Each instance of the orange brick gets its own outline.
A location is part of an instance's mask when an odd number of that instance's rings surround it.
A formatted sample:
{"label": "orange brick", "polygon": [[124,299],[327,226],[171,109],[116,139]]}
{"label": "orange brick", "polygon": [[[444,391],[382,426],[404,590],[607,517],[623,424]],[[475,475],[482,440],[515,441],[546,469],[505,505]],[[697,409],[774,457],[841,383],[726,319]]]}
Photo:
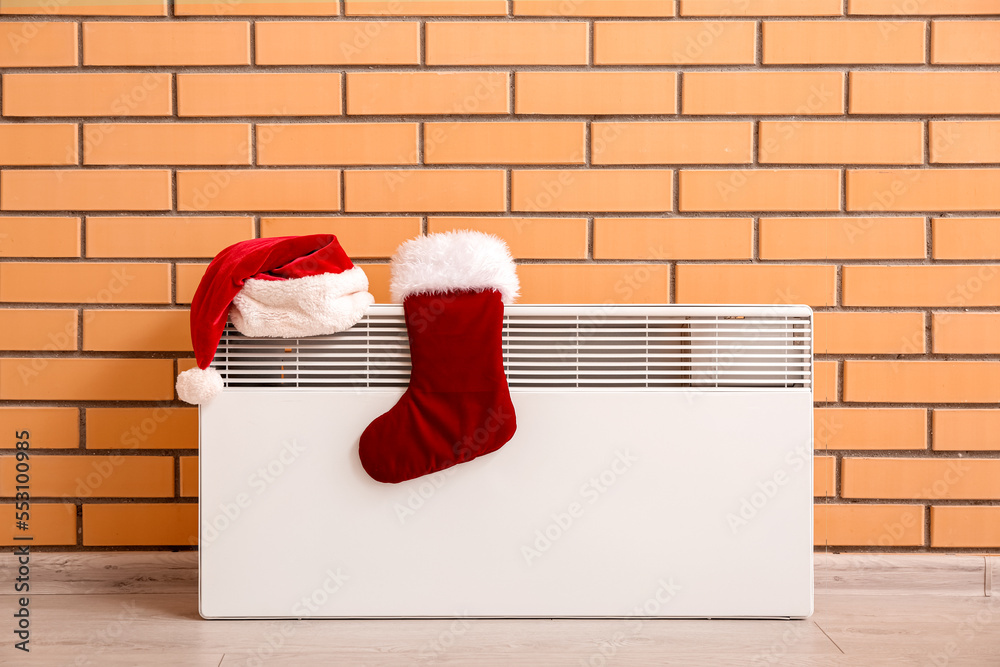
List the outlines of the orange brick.
{"label": "orange brick", "polygon": [[59,0],[55,3],[50,0],[4,0],[0,14],[76,15],[127,16],[167,16],[167,0],[130,0],[118,3],[104,2],[95,2],[95,0]]}
{"label": "orange brick", "polygon": [[488,217],[430,217],[428,221],[428,233],[437,233],[456,230],[474,230],[497,236],[505,241],[514,257],[520,259],[585,259],[587,255],[587,222],[585,218],[545,218],[515,217],[492,218]]}
{"label": "orange brick", "polygon": [[91,210],[168,210],[171,205],[171,175],[169,170],[135,169],[103,169],[99,170],[63,169],[26,170],[6,170],[0,173],[0,208],[10,211]]}
{"label": "orange brick", "polygon": [[509,75],[504,72],[353,72],[347,74],[347,113],[352,115],[433,114],[509,114]]}
{"label": "orange brick", "polygon": [[763,26],[763,64],[919,64],[925,61],[925,24],[921,21],[890,22],[886,21],[764,21]]}
{"label": "orange brick", "polygon": [[[954,14],[958,15],[977,14],[996,14],[1000,12],[995,0],[920,0],[916,13],[923,15],[933,15]],[[903,7],[898,0],[848,0],[848,14],[895,15],[900,14]]]}
{"label": "orange brick", "polygon": [[208,264],[192,264],[176,263],[176,303],[181,304],[190,304]]}
{"label": "orange brick", "polygon": [[681,0],[680,16],[837,16],[841,15],[841,0]]}
{"label": "orange brick", "polygon": [[520,15],[537,16],[583,16],[606,17],[671,17],[675,15],[675,0],[574,0],[570,2],[563,0],[513,0],[513,13],[516,17]]}
{"label": "orange brick", "polygon": [[683,114],[824,115],[844,113],[843,76],[840,72],[777,71],[733,72],[685,72],[683,83]]}
{"label": "orange brick", "polygon": [[80,253],[80,219],[69,217],[49,217],[33,216],[27,217],[9,216],[0,218],[0,257],[78,257]]}
{"label": "orange brick", "polygon": [[933,449],[939,451],[965,451],[976,450],[995,451],[1000,450],[1000,410],[990,409],[935,409],[932,416],[933,430]]}
{"label": "orange brick", "polygon": [[393,303],[390,294],[390,268],[388,264],[368,264],[362,263],[357,265],[363,269],[367,276],[369,281],[369,291],[375,299],[375,303]]}
{"label": "orange brick", "polygon": [[512,210],[534,212],[566,212],[663,211],[672,209],[672,170],[651,170],[601,169],[597,170],[515,170],[512,174]]}
{"label": "orange brick", "polygon": [[930,121],[930,163],[972,164],[1000,162],[1000,121]]}
{"label": "orange brick", "polygon": [[972,506],[933,506],[931,510],[931,546],[942,548],[993,548],[1000,547],[1000,507]]}
{"label": "orange brick", "polygon": [[952,403],[995,403],[1000,400],[1000,370],[995,362],[957,361],[877,361],[847,360],[845,370],[845,402],[888,402],[911,403],[937,402]]}
{"label": "orange brick", "polygon": [[418,125],[414,123],[327,123],[321,124],[257,124],[257,164],[269,166],[306,165],[360,165],[417,164],[419,156],[418,145]]}
{"label": "orange brick", "polygon": [[77,311],[70,309],[16,309],[6,308],[0,310],[0,349],[11,351],[68,351],[77,349]]}
{"label": "orange brick", "polygon": [[938,259],[953,259],[994,260],[1000,257],[1000,218],[936,218],[932,220],[933,228],[933,258]]}
{"label": "orange brick", "polygon": [[83,349],[90,351],[136,352],[157,351],[192,351],[189,311],[185,310],[87,310],[84,315]]}
{"label": "orange brick", "polygon": [[515,78],[515,112],[521,114],[605,115],[614,114],[676,114],[676,74],[672,72],[517,72]]}
{"label": "orange brick", "polygon": [[171,75],[167,73],[19,73],[3,74],[3,116],[168,116],[173,112]]}
{"label": "orange brick", "polygon": [[151,263],[75,263],[51,262],[15,263],[0,264],[0,301],[17,302],[84,303],[120,304],[129,303],[169,303],[170,269],[169,264]]}
{"label": "orange brick", "polygon": [[852,71],[850,75],[850,114],[991,114],[1000,113],[1000,72],[968,71],[923,71],[895,72],[873,71],[866,72]]}
{"label": "orange brick", "polygon": [[65,400],[70,401],[127,400],[131,401],[152,400],[171,400],[173,396],[173,361],[165,359],[26,358],[0,359],[0,400]]}
{"label": "orange brick", "polygon": [[245,123],[148,123],[94,124],[86,123],[84,127],[84,165],[250,165],[250,125]]}
{"label": "orange brick", "polygon": [[279,170],[197,170],[177,172],[178,211],[321,211],[340,210],[340,170],[283,169]]}
{"label": "orange brick", "polygon": [[182,257],[213,257],[224,248],[240,241],[255,237],[253,219],[246,217],[91,217],[87,218],[87,257],[153,258]]}
{"label": "orange brick", "polygon": [[1000,21],[974,20],[970,21],[932,21],[931,62],[937,64],[1000,64]]}
{"label": "orange brick", "polygon": [[955,354],[1000,354],[1000,338],[997,334],[1000,329],[1000,313],[950,313],[934,313],[933,318],[933,348],[934,353]]}
{"label": "orange brick", "polygon": [[718,22],[706,21],[666,22],[617,22],[596,22],[594,42],[594,64],[603,65],[753,64],[755,59],[756,37],[756,24],[748,21],[732,21]]}
{"label": "orange brick", "polygon": [[367,15],[392,16],[396,15],[415,16],[434,16],[439,15],[466,16],[507,15],[506,0],[345,0],[345,12],[346,16]]}
{"label": "orange brick", "polygon": [[845,266],[843,273],[843,297],[845,306],[931,307],[936,306],[963,307],[1000,305],[1000,280],[996,280],[1000,269],[992,265],[926,265],[922,266]]}
{"label": "orange brick", "polygon": [[86,448],[91,449],[194,449],[198,447],[198,408],[157,407],[153,408],[87,408],[86,413]]}
{"label": "orange brick", "polygon": [[677,268],[676,285],[676,303],[755,304],[806,304],[812,306],[835,306],[836,267],[829,265],[679,264]]}
{"label": "orange brick", "polygon": [[924,545],[924,509],[922,505],[900,505],[884,504],[874,505],[852,504],[819,504],[814,507],[814,541],[817,546],[861,546],[908,547]]}
{"label": "orange brick", "polygon": [[838,361],[813,361],[813,385],[814,401],[819,402],[834,402],[838,401]]}
{"label": "orange brick", "polygon": [[907,408],[815,408],[814,413],[814,442],[816,450],[925,450],[927,446],[927,413],[925,409]]}
{"label": "orange brick", "polygon": [[923,354],[925,350],[925,334],[923,312],[878,313],[856,312],[824,312],[814,314],[815,335],[813,351],[817,354]]}
{"label": "orange brick", "polygon": [[840,171],[835,169],[719,170],[684,170],[679,173],[679,211],[835,211],[840,209]]}
{"label": "orange brick", "polygon": [[994,186],[1000,177],[1000,169],[899,169],[893,170],[847,169],[847,210],[908,211],[939,210],[970,211],[990,211],[1000,208],[1000,190]]}
{"label": "orange brick", "polygon": [[[33,456],[31,463],[31,491],[33,496],[78,498],[101,497],[173,497],[173,461],[171,457],[157,456],[65,456]],[[13,496],[16,472],[15,468],[16,460],[13,456],[1,456],[0,461],[0,496]]]}
{"label": "orange brick", "polygon": [[597,218],[594,223],[594,259],[748,259],[752,258],[753,227],[751,218]]}
{"label": "orange brick", "polygon": [[84,504],[82,512],[83,546],[186,546],[198,544],[198,503],[150,503],[110,504]]}
{"label": "orange brick", "polygon": [[[31,506],[30,514],[31,520],[29,533],[32,538],[30,545],[35,546],[64,546],[76,544],[77,530],[77,518],[76,505],[69,503],[36,503]],[[23,538],[26,532],[15,529],[15,504],[3,502],[0,506],[0,517],[3,521],[4,531],[0,536],[0,546],[24,546],[26,542],[14,539],[15,535]]]}
{"label": "orange brick", "polygon": [[261,218],[261,237],[271,237],[328,233],[336,235],[341,245],[351,258],[366,257],[390,257],[401,243],[420,234],[422,221],[417,217],[291,217],[287,218]]}
{"label": "orange brick", "polygon": [[250,65],[250,28],[248,22],[226,21],[195,21],[117,22],[83,22],[83,63],[89,66],[169,66],[199,65],[204,66]]}
{"label": "orange brick", "polygon": [[456,122],[452,123],[427,123],[424,127],[424,159],[427,164],[584,164],[584,152],[585,124],[578,122]]}
{"label": "orange brick", "polygon": [[264,73],[177,73],[178,116],[292,116],[337,115],[342,114],[341,93],[341,74],[328,72]]}
{"label": "orange brick", "polygon": [[78,150],[77,125],[69,123],[19,123],[0,125],[0,165],[8,166],[41,165],[76,165],[78,158]]}
{"label": "orange brick", "polygon": [[760,125],[759,158],[762,164],[923,164],[923,123],[913,122],[852,121],[848,122],[830,121],[797,122],[789,121],[762,121]]}
{"label": "orange brick", "polygon": [[237,16],[337,16],[340,12],[340,0],[174,0],[174,14],[178,16],[192,15]]}
{"label": "orange brick", "polygon": [[[80,439],[80,414],[77,408],[0,407],[0,432],[7,434],[14,434],[25,431],[29,433],[28,439],[31,449],[75,449],[79,447]],[[5,435],[8,444],[16,435]],[[5,448],[14,446],[4,443]]]}
{"label": "orange brick", "polygon": [[836,457],[828,456],[817,456],[814,460],[814,496],[819,497],[831,497],[836,495]]}
{"label": "orange brick", "polygon": [[759,227],[760,259],[923,259],[926,255],[925,224],[924,218],[888,218],[832,217],[828,218],[762,218]]}
{"label": "orange brick", "polygon": [[470,170],[388,170],[346,171],[345,176],[345,212],[497,212],[505,210],[505,173],[500,170]]}
{"label": "orange brick", "polygon": [[594,164],[730,164],[751,162],[753,157],[753,125],[748,122],[682,122],[647,122],[593,123],[591,131],[592,141],[592,159]]}
{"label": "orange brick", "polygon": [[256,65],[416,65],[420,63],[419,24],[415,22],[361,22],[293,21],[270,22],[258,21],[255,25]]}
{"label": "orange brick", "polygon": [[655,303],[668,303],[669,266],[664,264],[526,264],[517,266],[521,287],[519,302],[548,304],[571,303],[600,304]]}
{"label": "orange brick", "polygon": [[179,457],[180,485],[180,491],[179,495],[182,497],[194,497],[198,496],[199,477],[198,462],[198,457],[194,456],[188,457]]}
{"label": "orange brick", "polygon": [[993,499],[1000,493],[1000,460],[980,459],[903,459],[845,458],[842,464],[842,496],[850,498],[874,498],[899,499],[920,498],[943,499]]}
{"label": "orange brick", "polygon": [[60,21],[30,22],[12,21],[0,23],[0,67],[37,67],[76,66],[78,49],[76,24],[72,22]]}
{"label": "orange brick", "polygon": [[431,66],[454,65],[587,65],[589,26],[583,22],[464,22],[431,22],[426,24],[426,64]]}

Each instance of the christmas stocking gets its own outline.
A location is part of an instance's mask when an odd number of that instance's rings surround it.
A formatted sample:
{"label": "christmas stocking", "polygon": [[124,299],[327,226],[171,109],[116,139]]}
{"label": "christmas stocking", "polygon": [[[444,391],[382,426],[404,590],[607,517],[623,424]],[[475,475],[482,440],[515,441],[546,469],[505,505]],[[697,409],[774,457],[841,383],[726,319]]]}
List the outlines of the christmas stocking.
{"label": "christmas stocking", "polygon": [[429,474],[495,451],[514,435],[516,422],[503,365],[501,337],[504,305],[515,299],[519,285],[513,262],[505,244],[495,237],[478,232],[466,231],[427,235],[404,243],[391,260],[391,290],[394,301],[403,301],[411,358],[411,380],[405,393],[393,408],[373,421],[361,435],[359,450],[362,465],[372,478],[381,482],[396,483]]}

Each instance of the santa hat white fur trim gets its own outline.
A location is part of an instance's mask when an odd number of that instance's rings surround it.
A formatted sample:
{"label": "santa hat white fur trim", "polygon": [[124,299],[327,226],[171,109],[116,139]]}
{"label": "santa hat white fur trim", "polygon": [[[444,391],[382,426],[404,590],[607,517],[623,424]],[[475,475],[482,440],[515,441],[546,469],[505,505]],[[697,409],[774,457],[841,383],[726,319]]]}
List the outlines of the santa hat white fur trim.
{"label": "santa hat white fur trim", "polygon": [[223,381],[221,375],[213,368],[203,369],[196,367],[179,374],[176,381],[176,387],[179,398],[183,401],[196,405],[206,403],[219,394],[223,388]]}
{"label": "santa hat white fur trim", "polygon": [[350,328],[363,317],[375,298],[368,292],[368,279],[361,268],[355,267],[340,273],[327,273],[280,281],[248,279],[241,290],[234,298],[230,313],[230,319],[237,330],[249,337],[301,337],[336,333]]}
{"label": "santa hat white fur trim", "polygon": [[454,231],[423,236],[407,241],[398,248],[391,261],[391,295],[394,301],[401,302],[409,295],[448,293],[457,290],[482,290],[493,289],[500,292],[503,302],[510,305],[518,295],[519,284],[513,259],[505,242],[495,236],[476,231]]}

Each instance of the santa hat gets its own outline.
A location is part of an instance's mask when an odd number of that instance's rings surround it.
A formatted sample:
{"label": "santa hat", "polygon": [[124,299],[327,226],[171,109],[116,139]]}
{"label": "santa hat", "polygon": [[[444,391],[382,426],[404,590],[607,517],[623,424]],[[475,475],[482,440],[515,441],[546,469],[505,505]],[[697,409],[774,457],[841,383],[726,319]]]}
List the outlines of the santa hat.
{"label": "santa hat", "polygon": [[235,244],[221,251],[209,265],[192,300],[190,316],[191,337],[198,367],[179,374],[176,386],[180,399],[193,404],[205,403],[219,393],[223,386],[221,375],[210,367],[228,319],[244,335],[254,337],[300,337],[331,334],[348,329],[360,320],[374,300],[368,289],[368,281],[364,272],[353,264],[333,234],[252,239]]}

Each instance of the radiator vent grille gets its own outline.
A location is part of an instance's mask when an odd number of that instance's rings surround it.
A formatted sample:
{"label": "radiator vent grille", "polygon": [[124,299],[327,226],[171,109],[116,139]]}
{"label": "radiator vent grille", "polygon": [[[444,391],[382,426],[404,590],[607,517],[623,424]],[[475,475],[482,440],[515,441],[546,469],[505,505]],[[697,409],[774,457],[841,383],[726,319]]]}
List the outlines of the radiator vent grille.
{"label": "radiator vent grille", "polygon": [[[507,308],[503,334],[505,364],[510,387],[593,388],[807,388],[811,386],[811,317],[792,315],[672,315],[668,306],[655,315],[626,312],[609,315],[551,313],[516,306]],[[401,307],[377,306],[355,327],[334,335],[294,339],[246,338],[229,325],[223,335],[212,366],[221,372],[227,387],[406,387],[410,370],[409,347]]]}

